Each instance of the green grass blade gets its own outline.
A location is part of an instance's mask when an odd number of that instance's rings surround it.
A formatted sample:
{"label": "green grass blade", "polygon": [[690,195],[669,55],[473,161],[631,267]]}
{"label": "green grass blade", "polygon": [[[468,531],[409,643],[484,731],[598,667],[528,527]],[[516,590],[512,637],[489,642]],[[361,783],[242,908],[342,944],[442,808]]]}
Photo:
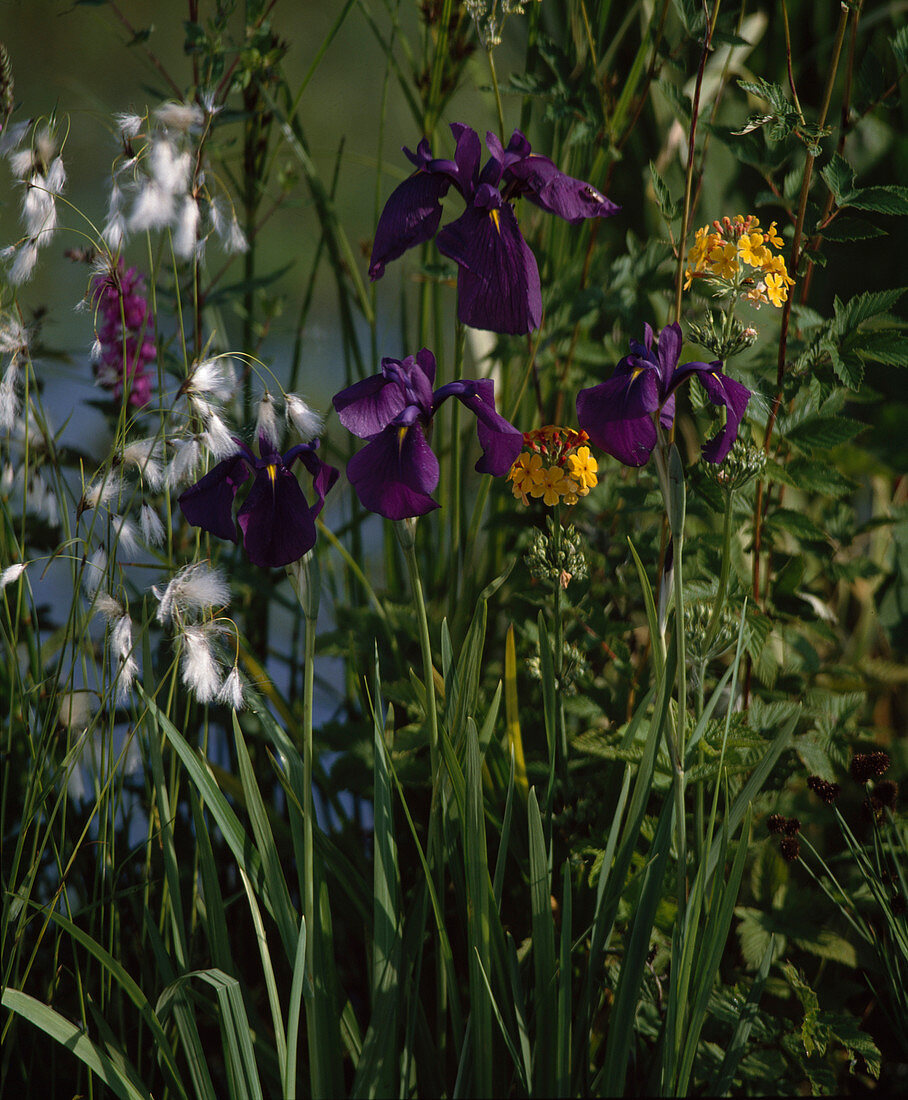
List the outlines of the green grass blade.
{"label": "green grass blade", "polygon": [[288,961],[292,962],[296,946],[299,915],[294,911],[266,809],[243,735],[237,712],[233,710],[232,717],[239,772],[245,795],[246,805],[262,866],[266,895],[270,900],[270,908],[278,927]]}
{"label": "green grass blade", "polygon": [[623,1095],[630,1051],[634,1033],[640,989],[650,945],[657,906],[663,895],[664,880],[670,848],[671,829],[674,815],[673,799],[668,798],[664,803],[650,851],[651,857],[644,873],[644,880],[627,942],[610,1017],[611,1023],[606,1044],[605,1061],[600,1079],[612,1095]]}
{"label": "green grass blade", "polygon": [[283,1076],[286,1096],[291,1097],[297,1095],[296,1079],[302,998],[306,982],[305,965],[306,930],[305,921],[301,919],[300,928],[292,974],[290,996],[287,1018],[286,1045],[286,1061]]}
{"label": "green grass blade", "polygon": [[732,1085],[736,1069],[745,1052],[746,1045],[757,1017],[758,1007],[769,971],[774,951],[774,935],[771,935],[746,1000],[741,1010],[738,1022],[715,1078],[708,1088],[708,1094],[719,1097],[727,1095]]}
{"label": "green grass blade", "polygon": [[556,1076],[558,1096],[569,1096],[571,1092],[571,1057],[573,993],[572,984],[572,891],[570,863],[567,859],[563,865],[563,887],[561,913],[561,933],[559,967],[558,1014],[556,1041]]}
{"label": "green grass blade", "polygon": [[174,1089],[177,1096],[187,1097],[180,1079],[180,1073],[171,1044],[146,995],[120,962],[84,930],[57,911],[48,913],[52,920],[76,942],[82,945],[102,966],[136,1007],[150,1032],[155,1044],[159,1063],[162,1067],[170,1088]]}
{"label": "green grass blade", "polygon": [[254,891],[246,873],[240,868],[240,874],[247,897],[261,959],[275,1040],[275,1049],[281,1076],[281,1082],[285,1095],[289,1095],[284,1074],[287,1061],[287,1045],[279,996],[264,924]]}
{"label": "green grass blade", "polygon": [[[47,1005],[21,991],[8,988],[2,992],[2,1006],[30,1022],[63,1047],[69,1050],[118,1096],[125,1100],[151,1100],[151,1094],[138,1088],[117,1066],[109,1056],[87,1037],[82,1028],[72,1023]],[[133,1068],[132,1073],[138,1076]]]}
{"label": "green grass blade", "polygon": [[399,867],[393,815],[393,794],[388,764],[380,690],[378,655],[375,651],[373,702],[373,792],[374,818],[372,974],[371,979],[371,1017],[364,1039],[353,1087],[353,1095],[367,1097],[393,1095],[397,1088],[399,1070],[395,1058],[388,1055],[399,1050],[400,980],[402,940]]}
{"label": "green grass blade", "polygon": [[550,1096],[555,1095],[555,1062],[552,1038],[556,1033],[557,1019],[555,949],[549,861],[544,838],[542,821],[534,788],[530,789],[527,807],[528,811],[531,915],[535,986],[534,1011],[533,1081],[535,1095]]}
{"label": "green grass blade", "polygon": [[490,1097],[493,1093],[493,1065],[494,1051],[490,1003],[486,996],[484,975],[491,971],[490,925],[489,906],[491,887],[488,870],[482,780],[482,763],[477,730],[472,718],[466,721],[466,809],[463,838],[467,892],[467,930],[470,968],[469,972],[471,1032],[474,1049],[472,1068],[474,1095]]}
{"label": "green grass blade", "polygon": [[749,846],[752,810],[748,807],[733,866],[723,889],[717,892],[716,904],[712,906],[697,959],[696,978],[693,988],[693,1005],[678,1076],[676,1095],[686,1095],[687,1088],[702,1030],[707,1014],[708,1002],[726,944],[740,887]]}

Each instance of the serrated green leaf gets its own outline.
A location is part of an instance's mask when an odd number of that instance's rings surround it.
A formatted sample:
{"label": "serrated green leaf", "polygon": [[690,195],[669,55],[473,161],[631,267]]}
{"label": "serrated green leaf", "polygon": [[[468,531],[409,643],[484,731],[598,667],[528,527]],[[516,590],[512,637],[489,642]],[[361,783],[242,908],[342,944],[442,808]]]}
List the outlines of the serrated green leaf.
{"label": "serrated green leaf", "polygon": [[887,232],[865,219],[845,216],[835,218],[835,221],[822,230],[822,235],[825,240],[836,243],[872,239],[887,236]]}
{"label": "serrated green leaf", "polygon": [[840,352],[839,348],[832,340],[828,339],[820,342],[820,349],[828,354],[832,366],[837,378],[845,385],[855,391],[859,389],[863,381],[864,373],[864,366],[862,360],[854,354]]}
{"label": "serrated green leaf", "polygon": [[791,106],[781,85],[760,78],[755,81],[737,80],[739,87],[753,95],[768,102],[776,115],[785,115],[791,110]]}
{"label": "serrated green leaf", "polygon": [[669,188],[658,171],[654,162],[650,160],[649,165],[650,174],[655,194],[661,213],[666,220],[670,221],[678,216],[678,202],[672,200]]}
{"label": "serrated green leaf", "polygon": [[877,333],[861,333],[860,342],[855,344],[854,350],[863,358],[888,365],[902,367],[908,365],[908,338],[896,332],[881,332]]}
{"label": "serrated green leaf", "polygon": [[856,193],[854,188],[855,178],[855,170],[844,157],[836,153],[829,162],[820,172],[829,187],[838,205],[843,206],[848,204],[848,200]]}
{"label": "serrated green leaf", "polygon": [[851,440],[867,426],[849,418],[816,416],[806,419],[789,430],[786,435],[789,442],[803,451],[827,450]]}
{"label": "serrated green leaf", "polygon": [[855,208],[885,214],[900,216],[908,214],[908,187],[896,185],[882,185],[861,189],[856,196],[851,198],[848,205]]}
{"label": "serrated green leaf", "polygon": [[863,293],[850,299],[845,304],[836,296],[834,303],[835,319],[833,328],[837,335],[843,337],[854,331],[864,321],[887,312],[898,302],[908,288],[900,287],[884,291]]}
{"label": "serrated green leaf", "polygon": [[823,542],[827,539],[827,534],[804,513],[793,509],[778,508],[766,519],[767,527],[790,533],[800,539]]}

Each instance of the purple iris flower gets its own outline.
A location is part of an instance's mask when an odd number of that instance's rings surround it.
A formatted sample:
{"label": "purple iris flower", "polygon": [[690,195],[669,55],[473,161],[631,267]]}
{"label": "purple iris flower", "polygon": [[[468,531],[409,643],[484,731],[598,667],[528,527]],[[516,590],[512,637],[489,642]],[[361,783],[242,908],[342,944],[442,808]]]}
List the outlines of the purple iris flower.
{"label": "purple iris flower", "polygon": [[[238,542],[238,526],[247,555],[254,564],[266,568],[283,566],[298,560],[314,546],[316,539],[315,519],[321,510],[326,495],[337,479],[338,471],[318,458],[315,452],[319,445],[318,440],[293,446],[283,456],[264,434],[259,435],[260,458],[237,438],[238,453],[223,460],[179,497],[179,504],[188,522],[220,538]],[[312,476],[316,500],[310,508],[291,467],[296,458],[300,460]],[[237,492],[252,473],[253,483],[234,520],[232,509]]]}
{"label": "purple iris flower", "polygon": [[423,138],[415,152],[403,150],[417,170],[390,195],[377,225],[369,271],[372,281],[381,277],[387,263],[436,235],[442,215],[441,201],[453,184],[467,204],[463,215],[443,228],[436,240],[440,252],[458,264],[458,318],[472,327],[520,335],[539,327],[542,315],[540,280],[535,258],[521,234],[510,201],[522,195],[546,211],[576,225],[586,218],[610,216],[621,209],[589,184],[563,174],[549,158],[534,153],[521,131],[515,129],[506,149],[491,131],[485,136],[490,157],[480,171],[481,147],[478,135],[470,127],[457,123],[451,125],[456,144],[454,160],[433,159],[428,142]]}
{"label": "purple iris flower", "polygon": [[655,350],[653,329],[646,323],[643,343],[630,340],[631,353],[620,361],[612,378],[598,385],[579,392],[576,403],[579,424],[597,446],[628,466],[642,466],[647,462],[657,442],[657,422],[664,429],[670,428],[674,419],[676,389],[692,376],[699,380],[711,402],[726,409],[725,425],[702,449],[704,460],[721,464],[737,437],[739,425],[751,393],[744,385],[721,373],[722,362],[691,362],[678,366],[683,338],[680,325],[675,323],[661,330]]}
{"label": "purple iris flower", "polygon": [[383,358],[381,373],[365,378],[337,394],[332,401],[342,423],[352,434],[370,441],[348,462],[347,475],[365,509],[395,520],[421,515],[439,507],[431,495],[439,480],[439,463],[428,442],[433,416],[448,397],[456,397],[477,416],[477,431],[483,454],[475,467],[477,471],[499,476],[507,473],[523,447],[523,435],[495,410],[494,383],[490,380],[457,380],[433,391],[437,361],[431,351],[424,349],[402,360]]}

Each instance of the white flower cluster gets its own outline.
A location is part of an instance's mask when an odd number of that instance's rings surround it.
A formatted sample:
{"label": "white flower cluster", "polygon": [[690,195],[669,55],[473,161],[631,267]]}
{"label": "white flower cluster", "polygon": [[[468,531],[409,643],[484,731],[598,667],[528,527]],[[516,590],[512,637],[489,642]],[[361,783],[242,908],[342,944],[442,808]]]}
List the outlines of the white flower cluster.
{"label": "white flower cluster", "polygon": [[117,251],[130,233],[167,228],[171,231],[174,253],[181,259],[202,258],[208,237],[214,232],[227,252],[244,252],[248,246],[233,209],[227,215],[222,198],[210,193],[200,147],[217,109],[210,103],[205,109],[195,104],[167,102],[155,109],[149,118],[125,113],[115,117],[127,153],[114,170],[103,237],[112,250]]}
{"label": "white flower cluster", "polygon": [[11,127],[0,147],[0,155],[6,155],[15,179],[23,189],[22,212],[25,234],[22,240],[3,250],[2,256],[9,264],[8,279],[14,285],[20,285],[31,277],[37,261],[38,251],[49,243],[57,226],[56,200],[62,193],[67,176],[59,151],[53,123],[41,123],[32,130],[31,140],[27,147],[20,149],[29,130],[29,123]]}

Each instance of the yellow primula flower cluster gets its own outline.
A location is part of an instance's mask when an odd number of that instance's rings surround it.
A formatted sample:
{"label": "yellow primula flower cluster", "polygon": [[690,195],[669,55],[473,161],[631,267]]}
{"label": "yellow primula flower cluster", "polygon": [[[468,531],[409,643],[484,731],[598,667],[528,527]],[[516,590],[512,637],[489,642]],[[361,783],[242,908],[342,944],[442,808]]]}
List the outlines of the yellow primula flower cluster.
{"label": "yellow primula flower cluster", "polygon": [[586,443],[588,437],[586,432],[550,425],[524,434],[525,449],[514,462],[508,475],[514,496],[527,506],[531,498],[540,499],[549,507],[562,502],[568,505],[576,504],[580,497],[586,496],[599,480],[597,463]]}
{"label": "yellow primula flower cluster", "polygon": [[726,216],[696,230],[694,243],[688,253],[688,264],[685,274],[685,289],[690,287],[694,278],[704,278],[726,283],[757,308],[766,301],[780,308],[788,297],[788,288],[795,284],[787,271],[784,258],[771,250],[782,248],[783,242],[773,221],[767,229],[761,229],[758,217],[738,214],[732,219]]}

